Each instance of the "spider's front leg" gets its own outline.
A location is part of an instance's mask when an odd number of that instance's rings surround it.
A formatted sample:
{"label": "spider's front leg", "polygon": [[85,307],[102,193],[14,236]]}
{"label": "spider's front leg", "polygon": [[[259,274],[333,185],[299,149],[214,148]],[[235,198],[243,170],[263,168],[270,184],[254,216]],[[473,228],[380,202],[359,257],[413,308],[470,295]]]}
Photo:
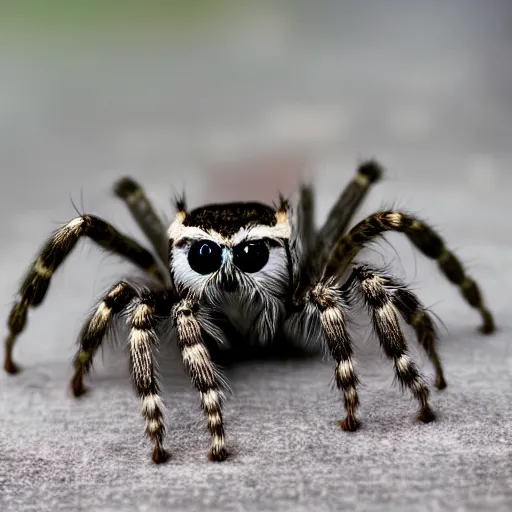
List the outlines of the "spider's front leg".
{"label": "spider's front leg", "polygon": [[[335,361],[335,380],[337,388],[343,392],[345,408],[348,416],[340,422],[340,427],[346,431],[356,431],[360,423],[356,420],[356,410],[359,404],[357,389],[358,380],[353,366],[352,357],[353,353],[352,344],[347,328],[346,315],[345,311],[349,304],[339,288],[328,283],[320,282],[305,293],[303,300],[303,310],[299,312],[297,318],[300,325],[314,325],[318,322],[331,355]],[[311,329],[311,334],[316,329]]]}
{"label": "spider's front leg", "polygon": [[[355,413],[359,401],[356,387],[358,383],[352,361],[353,349],[346,325],[346,315],[345,311],[349,308],[354,291],[362,293],[373,320],[374,328],[386,355],[393,361],[398,381],[404,387],[409,388],[420,404],[418,419],[426,424],[436,418],[428,402],[429,390],[407,352],[407,344],[398,321],[398,313],[413,315],[423,322],[427,322],[420,304],[412,293],[404,289],[395,298],[389,288],[396,284],[390,279],[385,282],[383,277],[364,267],[355,270],[346,284],[341,287],[332,279],[321,281],[306,291],[302,298],[302,309],[288,320],[293,333],[293,325],[309,327],[309,336],[315,334],[315,327],[319,324],[322,336],[336,364],[335,373],[336,386],[343,391],[347,417],[339,423],[343,430],[355,431],[359,425]],[[444,380],[441,370],[440,378]]]}
{"label": "spider's front leg", "polygon": [[[393,361],[398,382],[403,388],[408,387],[421,406],[417,419],[425,423],[431,422],[436,418],[428,402],[429,390],[412,359],[409,355],[406,340],[399,323],[398,314],[404,312],[399,304],[407,304],[399,292],[404,290],[397,289],[394,281],[386,276],[370,269],[365,265],[354,269],[351,277],[345,286],[357,283],[355,290],[361,292],[373,322],[374,329],[381,345],[387,357]],[[408,299],[412,297],[419,308],[419,303],[413,294],[406,289]],[[444,379],[441,371],[438,378]]]}
{"label": "spider's front leg", "polygon": [[95,311],[85,323],[80,334],[79,341],[79,348],[74,358],[73,363],[75,370],[71,383],[71,388],[75,398],[83,395],[86,391],[83,381],[85,376],[90,370],[92,366],[94,356],[101,345],[109,330],[112,326],[114,319],[125,310],[130,303],[136,299],[137,293],[135,289],[128,283],[122,281],[111,288],[97,307]]}
{"label": "spider's front leg", "polygon": [[164,417],[164,408],[160,395],[153,357],[153,351],[158,342],[155,330],[156,319],[168,316],[175,299],[168,289],[157,292],[139,290],[127,282],[120,282],[111,288],[100,303],[94,313],[85,324],[80,337],[80,345],[74,360],[75,373],[71,383],[72,390],[75,396],[81,396],[85,391],[83,380],[84,376],[90,370],[94,356],[108,332],[112,328],[115,318],[130,310],[131,314],[129,342],[132,379],[141,401],[142,414],[146,422],[146,433],[154,444],[152,459],[155,463],[165,462],[169,456],[164,447],[165,430]]}
{"label": "spider's front leg", "polygon": [[146,433],[154,444],[152,459],[154,463],[163,463],[170,457],[164,447],[165,429],[163,404],[159,395],[159,388],[155,370],[153,355],[153,348],[159,343],[154,329],[155,317],[155,310],[157,306],[156,297],[150,296],[141,300],[134,311],[131,323],[130,340],[130,356],[133,381],[141,400],[142,412],[146,422]]}
{"label": "spider's front leg", "polygon": [[4,367],[7,372],[13,374],[19,372],[19,367],[13,362],[13,351],[16,340],[25,328],[29,309],[39,306],[43,301],[49,288],[52,277],[77,244],[81,238],[87,237],[101,247],[112,253],[123,257],[148,273],[157,277],[161,281],[165,280],[152,254],[135,241],[117,231],[113,226],[99,218],[91,215],[83,215],[72,220],[55,232],[45,244],[21,284],[17,299],[13,305],[8,320],[9,333],[5,342],[5,352]]}
{"label": "spider's front leg", "polygon": [[471,306],[479,311],[483,320],[481,331],[486,334],[491,333],[496,329],[493,316],[485,303],[479,287],[473,279],[469,277],[459,259],[446,246],[442,238],[429,226],[414,216],[398,211],[387,210],[372,215],[363,220],[350,230],[350,232],[338,241],[325,268],[324,276],[341,276],[359,252],[374,239],[388,232],[399,232],[405,234],[418,249],[429,258],[436,260],[442,272],[450,282],[458,286],[464,298]]}
{"label": "spider's front leg", "polygon": [[199,304],[188,299],[184,299],[174,306],[173,315],[177,332],[179,348],[185,365],[194,385],[200,393],[202,407],[208,419],[208,426],[211,436],[211,445],[209,453],[209,459],[215,461],[224,461],[228,456],[228,451],[226,447],[225,436],[222,413],[223,394],[220,386],[221,381],[219,377],[203,339],[200,325],[197,316]]}

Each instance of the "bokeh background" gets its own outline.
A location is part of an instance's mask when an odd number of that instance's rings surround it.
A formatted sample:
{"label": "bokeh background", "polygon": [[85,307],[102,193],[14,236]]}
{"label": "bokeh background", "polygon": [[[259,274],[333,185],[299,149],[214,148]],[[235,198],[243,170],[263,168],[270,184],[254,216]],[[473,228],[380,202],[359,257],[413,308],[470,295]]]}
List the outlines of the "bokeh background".
{"label": "bokeh background", "polygon": [[[381,360],[359,365],[365,380],[363,415],[374,423],[351,449],[342,444],[331,420],[339,402],[328,390],[331,365],[251,367],[233,375],[236,396],[228,413],[240,455],[219,474],[204,462],[206,439],[194,393],[184,381],[166,383],[180,401],[171,415],[178,463],[156,472],[147,462],[146,444],[141,437],[137,406],[126,377],[125,360],[115,364],[96,382],[97,392],[78,408],[65,394],[76,333],[91,304],[109,283],[133,269],[83,243],[56,276],[44,307],[34,312],[15,352],[26,371],[14,379],[0,376],[0,503],[19,511],[23,498],[36,510],[50,509],[141,510],[204,506],[242,510],[258,500],[263,508],[355,506],[412,510],[412,503],[450,509],[458,506],[510,510],[511,469],[503,455],[510,452],[510,412],[498,412],[510,399],[512,357],[506,341],[512,287],[510,226],[512,181],[512,5],[508,0],[356,1],[158,1],[0,0],[0,314],[5,319],[21,275],[49,232],[75,215],[75,208],[106,217],[125,232],[142,240],[140,232],[110,191],[113,181],[126,174],[139,179],[165,218],[172,219],[171,197],[185,190],[191,207],[207,202],[247,199],[274,200],[278,192],[291,193],[300,179],[314,182],[318,195],[318,224],[362,158],[377,157],[387,169],[386,180],[373,190],[360,215],[391,204],[413,210],[439,228],[482,285],[503,329],[491,342],[474,334],[477,318],[428,263],[398,237],[390,237],[399,255],[379,246],[445,324],[442,342],[456,391],[434,400],[448,418],[441,430],[451,444],[440,445],[437,437],[409,439],[411,404],[390,387],[391,374]],[[463,428],[461,402],[471,409],[473,400],[496,411],[493,431],[478,423],[469,435]],[[377,427],[389,416],[387,398],[396,416],[382,433]],[[324,441],[319,448],[311,438],[320,427]],[[441,472],[434,470],[443,454],[449,461]],[[339,469],[342,462],[354,469],[354,478]],[[113,409],[126,411],[122,420],[110,417]],[[266,442],[257,426],[259,417],[264,419]],[[278,452],[281,466],[265,466]],[[255,440],[263,443],[261,454],[252,450]],[[286,425],[300,437],[288,439]],[[139,482],[128,492],[129,478]],[[79,427],[88,424],[85,440]]]}

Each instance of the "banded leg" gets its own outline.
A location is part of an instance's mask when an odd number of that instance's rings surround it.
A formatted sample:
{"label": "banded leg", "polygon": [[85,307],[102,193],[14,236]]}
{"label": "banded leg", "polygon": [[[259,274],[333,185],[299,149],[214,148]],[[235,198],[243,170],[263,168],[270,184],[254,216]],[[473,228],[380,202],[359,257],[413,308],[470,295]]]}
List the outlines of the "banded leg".
{"label": "banded leg", "polygon": [[211,436],[211,445],[209,453],[209,459],[215,461],[224,461],[228,456],[228,451],[226,447],[222,411],[223,396],[219,384],[220,380],[218,376],[202,337],[201,329],[197,320],[196,315],[198,304],[185,299],[175,306],[174,314],[179,346],[183,361],[194,385],[200,393],[202,407],[208,419],[208,426]]}
{"label": "banded leg", "polygon": [[[393,295],[393,303],[406,322],[414,328],[418,341],[425,351],[434,367],[436,375],[435,386],[438,390],[442,390],[447,386],[441,361],[438,353],[436,349],[437,333],[431,316],[412,292],[403,287],[397,287]],[[389,287],[396,287],[396,284],[388,277]]]}
{"label": "banded leg", "polygon": [[141,186],[129,177],[125,177],[116,183],[114,187],[115,194],[125,202],[137,223],[152,245],[156,252],[164,263],[168,263],[168,239],[165,227],[162,221],[154,209]]}
{"label": "banded leg", "polygon": [[415,217],[396,211],[387,210],[370,216],[358,224],[345,236],[339,241],[333,254],[326,266],[325,275],[330,276],[341,275],[353,259],[363,247],[377,237],[386,232],[393,231],[404,233],[415,246],[426,256],[437,261],[442,272],[450,282],[458,286],[464,298],[471,306],[479,311],[483,320],[482,333],[492,333],[495,329],[493,316],[485,304],[480,291],[475,281],[467,275],[462,265],[456,256],[448,250],[439,235],[431,228]]}
{"label": "banded leg", "polygon": [[382,278],[363,267],[354,269],[353,274],[359,283],[359,288],[363,295],[365,303],[372,318],[373,325],[385,354],[393,361],[396,375],[401,387],[408,387],[419,403],[420,407],[418,419],[425,423],[432,422],[436,416],[428,404],[429,390],[419,373],[416,366],[408,354],[406,341],[399,324],[398,317],[398,310],[394,303],[392,295],[383,282]]}
{"label": "banded leg", "polygon": [[[440,390],[446,388],[446,383],[442,366],[439,355],[436,349],[437,333],[431,316],[421,303],[414,293],[407,289],[404,284],[393,278],[373,269],[366,265],[357,268],[353,276],[364,274],[367,281],[371,280],[379,286],[385,289],[393,305],[405,321],[414,328],[419,343],[425,351],[435,369],[436,375],[435,387]],[[346,286],[350,286],[350,278],[349,281]]]}
{"label": "banded leg", "polygon": [[346,431],[355,431],[360,426],[356,418],[356,410],[359,404],[357,389],[358,380],[354,370],[352,359],[353,353],[352,344],[346,326],[345,312],[342,308],[342,299],[338,290],[334,290],[323,284],[318,284],[311,293],[313,304],[319,312],[322,327],[330,352],[336,363],[335,374],[335,380],[337,388],[343,391],[345,408],[347,413],[346,418],[340,422],[340,427]]}
{"label": "banded leg", "polygon": [[72,392],[77,397],[83,395],[86,391],[83,383],[84,375],[88,373],[92,366],[93,357],[99,348],[109,329],[116,315],[120,313],[136,298],[137,294],[131,285],[125,282],[120,282],[111,288],[99,305],[94,313],[85,324],[80,335],[79,348],[74,358],[73,363],[75,370],[71,383]]}
{"label": "banded leg", "polygon": [[153,357],[153,348],[159,343],[154,329],[156,304],[155,298],[151,296],[142,298],[133,313],[130,334],[130,356],[133,382],[141,400],[142,414],[146,423],[146,433],[154,445],[152,459],[154,463],[163,463],[170,457],[164,446],[165,433],[164,412],[164,407],[159,394],[159,389]]}
{"label": "banded leg", "polygon": [[163,279],[156,262],[152,255],[135,241],[120,233],[108,223],[94,216],[85,215],[76,218],[55,232],[45,245],[21,285],[18,298],[12,308],[8,321],[9,334],[6,340],[4,368],[8,373],[16,373],[19,369],[12,359],[13,348],[18,335],[22,332],[26,324],[28,309],[40,305],[43,301],[50,284],[51,277],[82,237],[86,236],[108,251],[122,256],[147,272],[156,276],[161,280]]}
{"label": "banded leg", "polygon": [[318,241],[321,245],[321,249],[318,264],[320,269],[323,269],[340,237],[344,234],[353,216],[369,191],[371,185],[376,182],[381,178],[383,171],[379,164],[374,161],[368,161],[361,164],[358,169],[356,174],[352,180],[346,187],[331,210],[325,223],[318,234]]}

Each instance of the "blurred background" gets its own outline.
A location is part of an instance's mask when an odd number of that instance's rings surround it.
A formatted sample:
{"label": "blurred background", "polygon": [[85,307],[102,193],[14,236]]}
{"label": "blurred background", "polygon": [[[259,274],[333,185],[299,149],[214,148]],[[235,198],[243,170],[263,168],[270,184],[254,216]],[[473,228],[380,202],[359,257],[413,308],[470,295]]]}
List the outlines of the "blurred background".
{"label": "blurred background", "polygon": [[[2,317],[6,315],[18,282],[36,251],[52,229],[76,215],[72,200],[80,210],[101,215],[129,234],[141,237],[124,207],[110,194],[113,181],[128,173],[141,181],[160,212],[172,219],[171,196],[186,190],[190,208],[209,201],[252,199],[272,201],[279,191],[291,193],[300,178],[313,181],[318,193],[317,219],[319,223],[362,158],[377,157],[387,169],[387,179],[371,195],[361,216],[387,203],[411,209],[443,228],[446,238],[468,248],[462,256],[477,273],[498,271],[500,264],[489,264],[488,243],[504,244],[503,229],[494,222],[509,202],[512,139],[512,6],[508,0],[410,2],[406,0],[374,1],[203,1],[29,0],[3,1],[0,5],[0,234],[2,242],[1,291]],[[84,243],[55,279],[44,313],[34,312],[31,326],[61,326],[50,341],[57,347],[69,347],[91,300],[113,279],[119,263]],[[20,341],[20,357],[55,357],[43,347],[29,348]],[[64,293],[70,316],[58,313],[63,297]],[[427,302],[438,299],[433,287]],[[511,255],[502,251],[504,261]]]}
{"label": "blurred background", "polygon": [[[171,221],[171,197],[186,190],[190,208],[212,201],[275,200],[278,192],[291,193],[302,178],[316,185],[319,225],[362,159],[375,157],[387,168],[386,179],[373,189],[359,214],[360,218],[387,204],[413,211],[438,229],[481,286],[501,330],[492,339],[477,335],[478,317],[439,273],[435,264],[415,252],[398,234],[389,238],[396,252],[383,242],[365,256],[386,258],[440,320],[441,350],[450,384],[446,393],[432,393],[433,408],[440,412],[440,421],[429,427],[412,424],[413,405],[392,386],[392,372],[366,328],[355,340],[361,392],[363,430],[348,441],[335,426],[341,408],[338,394],[329,392],[332,363],[316,362],[245,366],[228,375],[235,393],[225,413],[236,456],[220,468],[205,461],[207,438],[195,393],[180,364],[163,366],[173,460],[163,468],[150,466],[138,405],[129,382],[126,357],[95,366],[90,395],[78,404],[67,395],[77,332],[100,292],[135,269],[87,243],[80,244],[54,277],[44,306],[30,312],[29,324],[15,348],[15,358],[26,370],[14,379],[0,371],[0,418],[5,418],[0,433],[0,497],[2,511],[36,510],[139,510],[171,510],[204,509],[251,509],[256,502],[266,509],[301,510],[293,501],[303,503],[303,510],[341,509],[357,510],[485,510],[499,502],[510,512],[510,379],[512,364],[509,320],[512,309],[512,243],[510,232],[512,177],[512,2],[508,0],[314,0],[216,0],[0,0],[0,336],[21,278],[50,232],[77,215],[75,208],[110,220],[118,229],[146,243],[127,210],[111,193],[113,181],[130,174],[142,183],[159,211]],[[431,379],[430,365],[422,367]]]}

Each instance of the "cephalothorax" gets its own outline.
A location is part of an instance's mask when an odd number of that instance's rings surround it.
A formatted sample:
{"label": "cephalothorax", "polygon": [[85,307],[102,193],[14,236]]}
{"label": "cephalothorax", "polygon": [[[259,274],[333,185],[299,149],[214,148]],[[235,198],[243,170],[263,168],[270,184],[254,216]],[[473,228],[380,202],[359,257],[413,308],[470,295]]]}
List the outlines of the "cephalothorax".
{"label": "cephalothorax", "polygon": [[483,318],[482,332],[494,331],[494,323],[475,282],[467,276],[461,264],[436,233],[416,217],[394,210],[382,211],[368,217],[346,232],[349,222],[371,185],[381,177],[379,164],[371,161],[363,163],[332,209],[324,226],[316,231],[313,220],[314,206],[312,188],[302,186],[298,202],[292,206],[283,197],[274,208],[258,203],[236,203],[211,205],[187,211],[184,201],[177,201],[177,216],[167,231],[140,187],[131,179],[125,178],[116,185],[116,194],[125,200],[136,220],[152,244],[158,258],[99,218],[89,215],[79,216],[55,232],[43,248],[24,279],[8,320],[9,334],[6,341],[5,370],[11,374],[19,371],[11,357],[16,338],[25,327],[28,309],[39,305],[43,301],[53,274],[83,235],[88,237],[109,251],[124,257],[154,277],[154,285],[146,286],[123,280],[113,286],[84,325],[74,361],[75,372],[71,385],[74,396],[84,394],[83,378],[91,368],[93,357],[117,316],[125,316],[130,324],[129,343],[133,382],[140,397],[147,434],[154,444],[152,460],[157,463],[166,461],[164,414],[154,361],[154,349],[158,342],[158,326],[171,318],[173,334],[193,383],[199,392],[212,440],[208,457],[219,462],[228,456],[222,414],[222,379],[213,362],[209,348],[235,341],[238,346],[271,345],[277,339],[291,340],[296,344],[316,343],[324,345],[335,361],[335,383],[343,393],[346,416],[340,423],[342,430],[357,430],[356,409],[358,405],[357,380],[352,361],[352,343],[347,328],[347,317],[358,298],[363,300],[382,348],[393,363],[398,383],[410,390],[419,403],[419,420],[431,422],[435,416],[428,403],[429,390],[408,353],[399,318],[415,328],[418,339],[436,369],[436,388],[443,389],[446,385],[441,364],[435,347],[436,333],[431,316],[412,292],[385,272],[353,261],[360,250],[377,237],[389,231],[402,232],[425,255],[436,260],[445,276],[459,287],[466,301],[480,312]]}

